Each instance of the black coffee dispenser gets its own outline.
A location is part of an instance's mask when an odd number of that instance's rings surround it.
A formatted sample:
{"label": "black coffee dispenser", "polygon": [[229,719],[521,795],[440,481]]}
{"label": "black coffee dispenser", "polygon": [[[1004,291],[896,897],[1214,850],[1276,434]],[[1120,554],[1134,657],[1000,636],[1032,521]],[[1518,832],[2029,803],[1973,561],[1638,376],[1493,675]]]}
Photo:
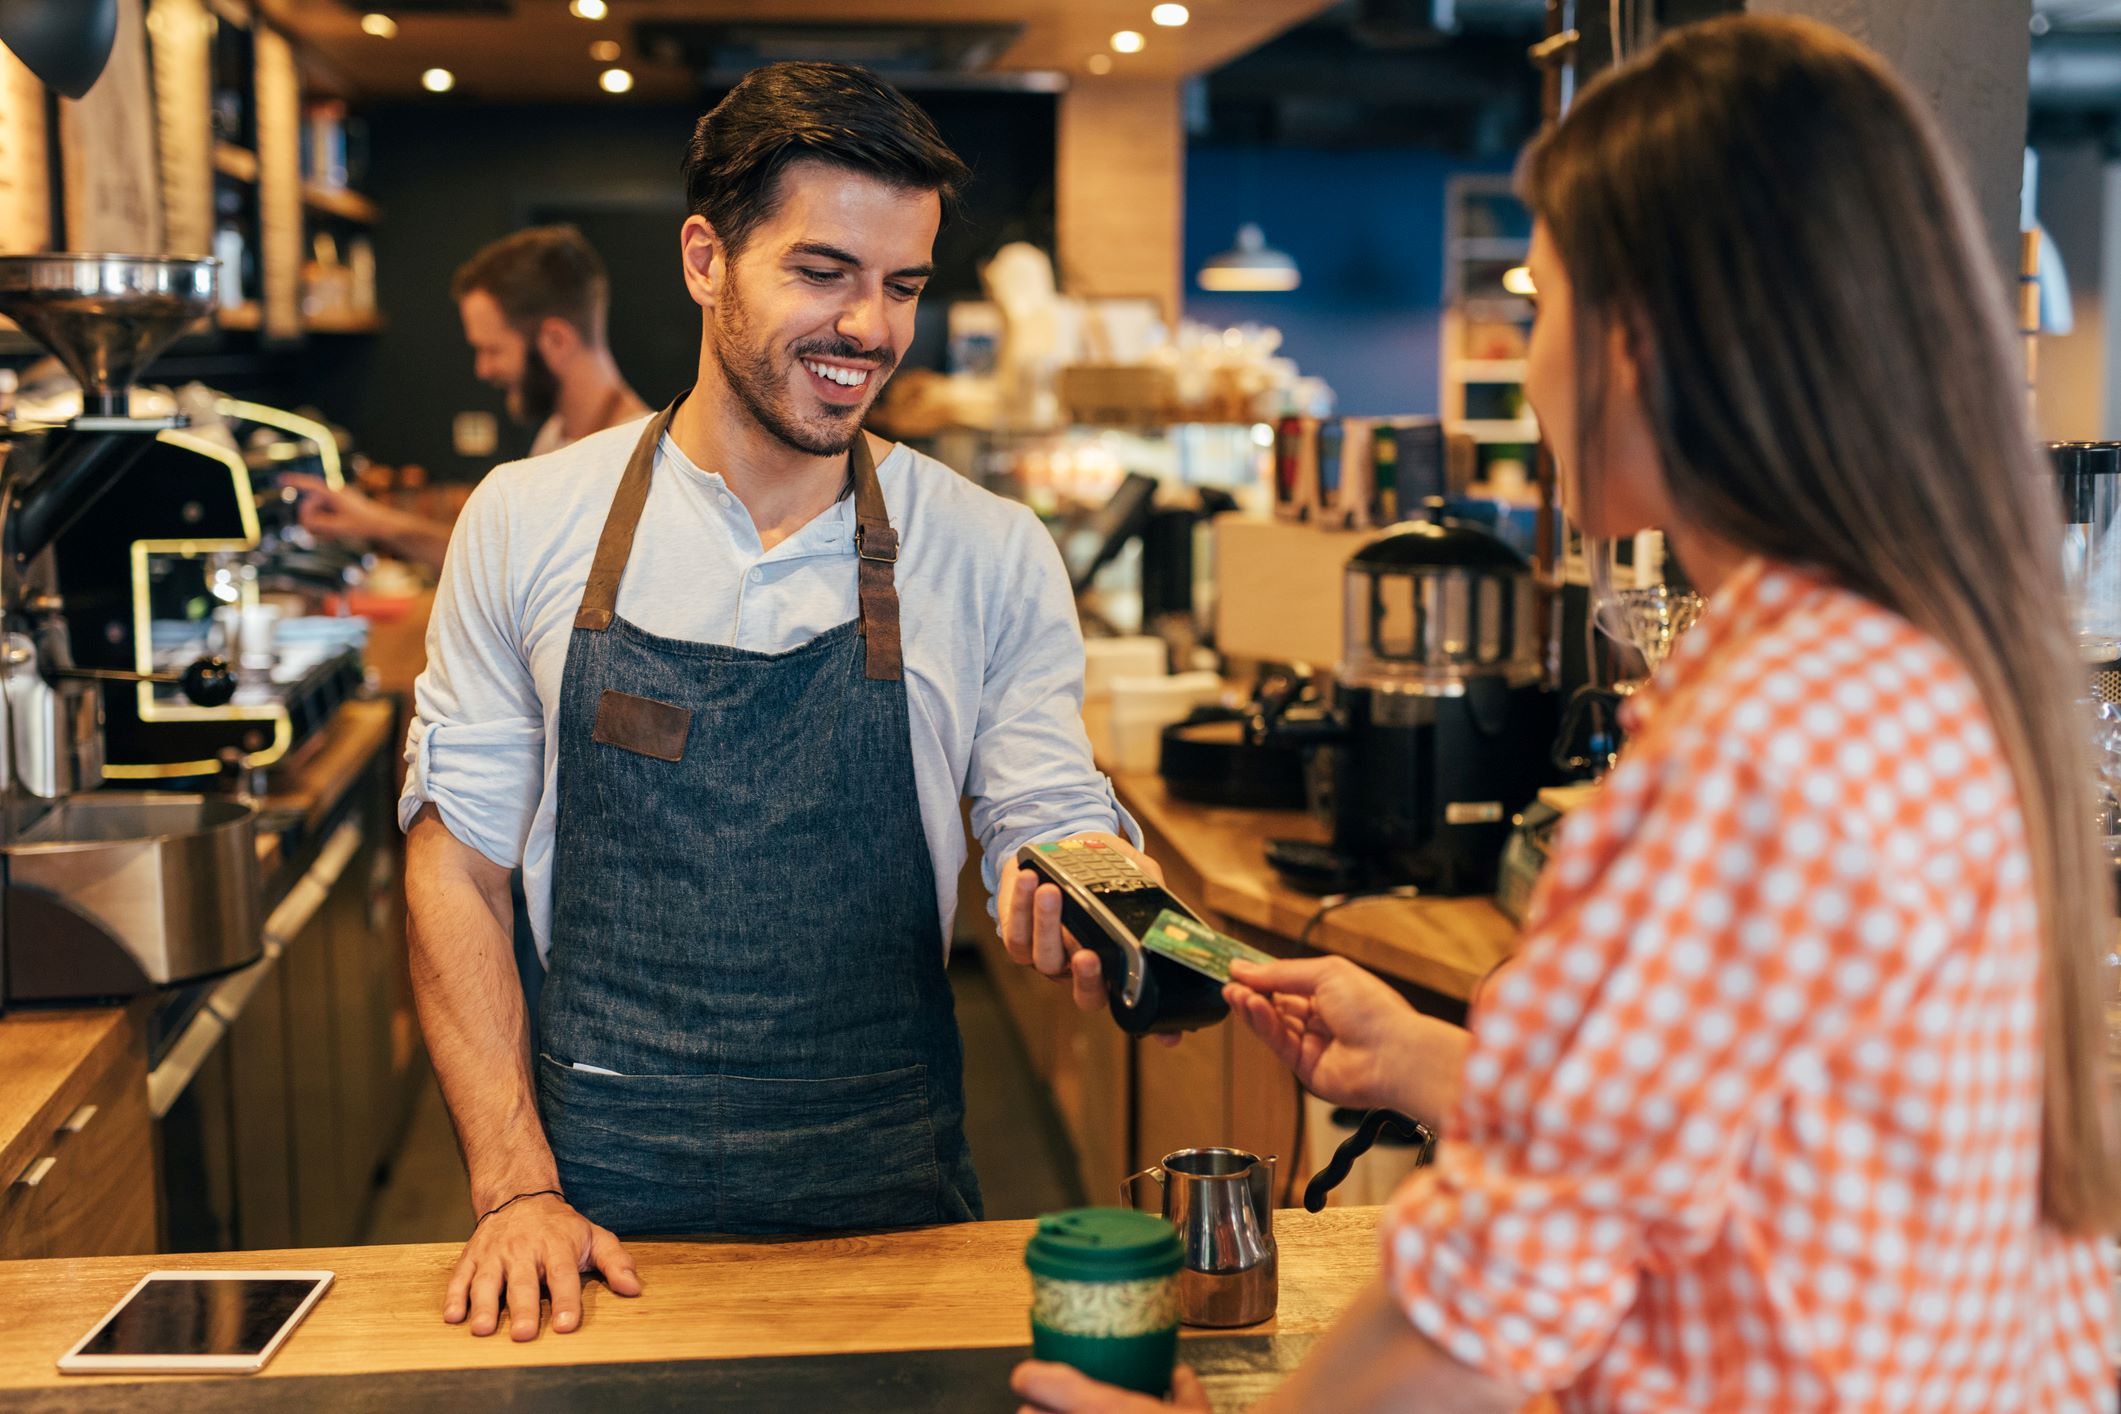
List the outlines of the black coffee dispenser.
{"label": "black coffee dispenser", "polygon": [[1326,707],[1260,714],[1252,726],[1257,739],[1318,746],[1319,805],[1332,825],[1332,846],[1277,841],[1268,857],[1292,884],[1317,892],[1410,884],[1439,895],[1469,895],[1490,891],[1511,818],[1557,777],[1548,755],[1556,724],[1556,698],[1542,680],[1536,585],[1530,564],[1516,549],[1479,527],[1434,515],[1369,542],[1347,563],[1343,658]]}

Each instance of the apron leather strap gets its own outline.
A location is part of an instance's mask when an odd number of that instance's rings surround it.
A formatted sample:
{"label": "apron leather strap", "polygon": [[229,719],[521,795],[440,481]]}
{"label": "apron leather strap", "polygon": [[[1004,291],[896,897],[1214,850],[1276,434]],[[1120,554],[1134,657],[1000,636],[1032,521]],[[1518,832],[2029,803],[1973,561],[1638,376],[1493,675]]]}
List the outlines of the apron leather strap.
{"label": "apron leather strap", "polygon": [[[850,450],[857,530],[859,629],[864,640],[867,678],[894,682],[902,677],[899,604],[893,580],[900,542],[889,520],[866,434],[858,432]],[[655,453],[683,395],[650,419],[628,462],[601,533],[574,626],[596,632],[608,630],[615,616],[617,596],[650,486]]]}
{"label": "apron leather strap", "polygon": [[870,680],[897,681],[902,675],[899,603],[894,583],[899,537],[889,522],[866,433],[857,433],[851,452],[855,505],[860,631],[865,640],[866,675]]}
{"label": "apron leather strap", "polygon": [[618,592],[650,486],[655,453],[682,396],[651,418],[633,451],[616,492],[600,536],[574,627],[598,632],[607,631],[614,617]]}

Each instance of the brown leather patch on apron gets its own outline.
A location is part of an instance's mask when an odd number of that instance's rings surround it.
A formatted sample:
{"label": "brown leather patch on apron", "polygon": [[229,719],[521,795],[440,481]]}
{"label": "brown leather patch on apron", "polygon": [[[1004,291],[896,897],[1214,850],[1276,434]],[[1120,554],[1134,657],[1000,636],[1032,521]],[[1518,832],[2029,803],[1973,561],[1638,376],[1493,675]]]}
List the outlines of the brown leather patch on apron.
{"label": "brown leather patch on apron", "polygon": [[689,733],[691,713],[681,707],[607,688],[600,697],[591,735],[596,742],[671,762],[681,761]]}

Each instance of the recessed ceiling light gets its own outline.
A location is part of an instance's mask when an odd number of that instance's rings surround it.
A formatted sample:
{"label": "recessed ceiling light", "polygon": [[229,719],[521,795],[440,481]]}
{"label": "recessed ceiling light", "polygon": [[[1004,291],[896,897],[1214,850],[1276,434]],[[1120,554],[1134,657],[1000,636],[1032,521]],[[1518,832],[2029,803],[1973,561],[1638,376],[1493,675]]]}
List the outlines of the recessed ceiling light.
{"label": "recessed ceiling light", "polygon": [[1164,27],[1179,27],[1185,25],[1191,16],[1186,5],[1175,3],[1161,3],[1152,8],[1151,19],[1156,25]]}
{"label": "recessed ceiling light", "polygon": [[614,67],[603,71],[599,78],[600,87],[607,93],[620,94],[630,91],[634,85],[633,75],[627,69]]}
{"label": "recessed ceiling light", "polygon": [[425,70],[421,77],[422,86],[429,92],[439,94],[451,91],[455,86],[456,78],[452,71],[438,67]]}
{"label": "recessed ceiling light", "polygon": [[1113,67],[1113,61],[1110,56],[1101,53],[1090,56],[1086,62],[1087,70],[1094,75],[1102,75],[1109,74]]}
{"label": "recessed ceiling light", "polygon": [[621,52],[621,46],[617,41],[606,39],[595,41],[589,48],[590,57],[597,62],[612,63],[619,59]]}
{"label": "recessed ceiling light", "polygon": [[1141,51],[1144,47],[1145,42],[1143,37],[1139,32],[1131,30],[1123,30],[1111,35],[1110,46],[1115,52],[1122,54],[1133,54]]}
{"label": "recessed ceiling light", "polygon": [[364,33],[375,37],[389,39],[397,34],[397,24],[390,16],[380,13],[370,13],[363,16],[360,22],[360,26]]}
{"label": "recessed ceiling light", "polygon": [[571,0],[569,11],[574,17],[589,21],[600,21],[607,17],[608,7],[606,0]]}

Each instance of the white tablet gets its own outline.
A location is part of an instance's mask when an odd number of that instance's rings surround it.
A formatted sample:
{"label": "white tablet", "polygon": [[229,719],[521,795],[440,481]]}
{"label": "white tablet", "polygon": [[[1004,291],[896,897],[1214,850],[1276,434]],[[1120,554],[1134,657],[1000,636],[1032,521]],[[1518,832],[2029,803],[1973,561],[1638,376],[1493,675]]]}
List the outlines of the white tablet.
{"label": "white tablet", "polygon": [[66,1374],[257,1372],[331,1285],[333,1274],[327,1271],[153,1271],[144,1276],[57,1364]]}

